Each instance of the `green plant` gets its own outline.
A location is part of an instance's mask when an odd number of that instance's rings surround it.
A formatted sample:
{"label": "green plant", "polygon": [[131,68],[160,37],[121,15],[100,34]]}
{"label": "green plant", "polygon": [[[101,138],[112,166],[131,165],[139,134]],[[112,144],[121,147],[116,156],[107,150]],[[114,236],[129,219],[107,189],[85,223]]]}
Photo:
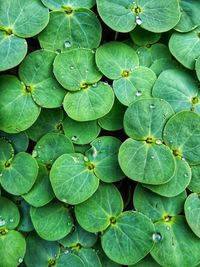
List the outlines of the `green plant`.
{"label": "green plant", "polygon": [[22,0],[8,0],[0,2],[0,222],[0,267],[118,267],[122,266],[149,267],[200,267],[200,262],[200,178],[200,116],[199,93],[200,71],[200,2],[196,0],[150,0]]}

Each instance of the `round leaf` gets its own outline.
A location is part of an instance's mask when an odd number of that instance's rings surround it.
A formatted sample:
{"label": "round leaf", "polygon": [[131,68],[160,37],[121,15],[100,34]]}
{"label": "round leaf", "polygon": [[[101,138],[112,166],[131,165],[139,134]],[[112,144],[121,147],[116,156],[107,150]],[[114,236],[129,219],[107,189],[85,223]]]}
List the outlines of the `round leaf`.
{"label": "round leaf", "polygon": [[136,45],[141,46],[147,46],[152,44],[158,42],[161,37],[161,34],[159,33],[153,33],[141,28],[141,27],[137,26],[134,30],[130,32],[130,36],[132,40]]}
{"label": "round leaf", "polygon": [[[73,143],[78,144],[87,144],[94,140],[99,134],[100,132],[100,128],[97,123],[97,121],[82,122],[78,122],[73,120],[68,117],[66,117],[63,122],[64,133]],[[84,128],[84,132],[83,130]]]}
{"label": "round leaf", "polygon": [[19,152],[12,160],[5,163],[3,171],[2,170],[1,183],[2,187],[8,192],[15,195],[20,195],[28,192],[34,184],[38,174],[38,166],[36,161],[32,156],[27,153],[23,152]]}
{"label": "round leaf", "polygon": [[90,248],[83,248],[81,249],[76,252],[75,252],[81,259],[84,263],[84,266],[87,267],[102,267],[100,260],[95,250]]}
{"label": "round leaf", "polygon": [[189,195],[185,202],[185,206],[184,208],[185,212],[185,216],[188,224],[196,236],[200,237],[200,218],[199,214],[200,208],[200,199],[198,194],[196,193],[194,193]]}
{"label": "round leaf", "polygon": [[177,196],[169,198],[161,196],[158,195],[145,188],[138,184],[136,187],[134,192],[133,203],[134,206],[137,211],[141,212],[150,218],[155,222],[159,220],[167,220],[169,216],[170,217],[177,215],[182,211],[183,211],[185,199],[186,199],[186,193],[185,191],[180,194]]}
{"label": "round leaf", "polygon": [[26,86],[17,79],[17,77],[9,75],[2,75],[0,78],[1,87],[0,94],[0,120],[1,122],[0,129],[6,132],[11,133],[16,133],[24,130],[28,128],[35,122],[38,117],[40,113],[40,107],[33,101],[31,93],[26,91]]}
{"label": "round leaf", "polygon": [[14,34],[9,35],[9,34],[3,31],[0,31],[0,71],[4,71],[5,70],[10,69],[18,65],[24,58],[27,52],[27,42],[23,39],[13,35]]}
{"label": "round leaf", "polygon": [[200,55],[200,36],[199,38],[200,32],[200,26],[195,29],[187,33],[178,33],[176,32],[172,34],[170,39],[169,42],[169,47],[170,51],[175,58],[185,67],[190,69],[194,69],[195,67],[195,59],[197,59]]}
{"label": "round leaf", "polygon": [[200,261],[200,257],[199,253],[200,245],[199,239],[194,235],[187,225],[184,216],[175,216],[171,221],[167,222],[160,221],[155,223],[155,227],[157,235],[156,242],[151,252],[152,257],[160,264],[166,266],[180,267],[181,266],[185,267],[192,266],[196,266]]}
{"label": "round leaf", "polygon": [[11,160],[13,158],[14,154],[14,150],[11,144],[6,140],[2,138],[0,138],[0,180],[2,175],[1,171],[2,172],[3,171],[5,163],[8,161],[6,160]]}
{"label": "round leaf", "polygon": [[167,146],[159,144],[149,144],[143,141],[136,141],[130,138],[129,137],[121,146],[119,152],[119,163],[122,170],[127,176],[133,180],[143,183],[148,184],[154,184],[156,185],[165,183],[172,179],[175,169],[175,161],[171,151]]}
{"label": "round leaf", "polygon": [[90,48],[92,49],[98,47],[101,39],[101,25],[98,19],[94,13],[90,10],[83,8],[74,9],[70,7],[66,7],[65,11],[52,11],[50,14],[50,18],[49,22],[47,26],[38,36],[39,41],[41,47],[48,50],[57,51],[63,50],[71,48],[81,47]]}
{"label": "round leaf", "polygon": [[125,177],[124,176],[119,166],[118,159],[118,154],[119,148],[121,144],[121,141],[116,138],[109,136],[103,136],[105,137],[100,137],[94,140],[91,144],[92,147],[86,153],[86,155],[91,163],[94,165],[94,172],[96,176],[100,179],[105,182],[115,182],[120,180]]}
{"label": "round leaf", "polygon": [[156,81],[154,85],[152,93],[154,97],[162,98],[163,99],[170,103],[170,104],[175,112],[181,111],[184,110],[190,110],[192,107],[194,101],[197,96],[198,92],[198,83],[194,80],[190,74],[182,70],[178,70],[173,69],[169,70],[166,70],[162,72]]}
{"label": "round leaf", "polygon": [[0,136],[4,137],[10,142],[11,142],[12,145],[16,153],[17,152],[25,152],[27,150],[29,143],[28,137],[26,133],[25,132],[21,132],[16,134],[12,134],[6,133],[2,131],[0,131]]}
{"label": "round leaf", "polygon": [[12,230],[8,231],[9,230],[4,230],[0,232],[0,253],[1,263],[1,267],[10,267],[17,266],[21,263],[23,262],[23,258],[26,250],[26,243],[25,239],[22,234],[16,231]]}
{"label": "round leaf", "polygon": [[12,229],[16,228],[19,222],[20,218],[20,216],[19,211],[17,207],[12,201],[7,198],[0,196],[0,229],[4,228],[7,229]]}
{"label": "round leaf", "polygon": [[81,121],[88,121],[95,120],[104,116],[110,111],[113,105],[114,101],[114,94],[112,88],[108,85],[101,82],[91,85],[87,85],[87,88],[85,89],[80,90],[76,92],[68,92],[64,99],[63,107],[66,112],[68,116],[74,120]]}
{"label": "round leaf", "polygon": [[54,163],[50,172],[50,180],[55,194],[58,199],[62,201],[72,205],[80,203],[84,201],[94,194],[98,187],[99,183],[98,178],[94,175],[93,170],[88,164],[85,160],[85,157],[81,154],[76,153],[72,154],[65,154],[59,157]]}
{"label": "round leaf", "polygon": [[170,105],[165,101],[161,99],[152,98],[148,99],[142,99],[135,102],[130,106],[128,108],[124,116],[124,129],[128,136],[137,140],[146,140],[154,144],[158,139],[162,144],[162,132],[165,124],[168,118],[173,115],[173,111]]}
{"label": "round leaf", "polygon": [[96,63],[98,67],[103,74],[110,79],[118,79],[125,76],[129,75],[129,72],[133,70],[139,64],[138,57],[136,53],[132,48],[127,45],[123,43],[117,42],[109,42],[107,43],[102,45],[97,49],[96,54]]}
{"label": "round leaf", "polygon": [[116,219],[116,223],[112,225],[106,230],[101,239],[102,247],[107,256],[112,260],[120,264],[128,265],[129,264],[133,264],[137,262],[149,253],[153,246],[152,236],[154,232],[154,226],[150,219],[141,213],[128,211],[123,213]]}
{"label": "round leaf", "polygon": [[31,218],[35,229],[39,236],[44,239],[49,241],[53,241],[58,240],[69,234],[72,228],[72,219],[69,212],[68,208],[67,208],[62,204],[55,200],[46,205],[42,207],[36,208],[32,207],[30,211]]}
{"label": "round leaf", "polygon": [[130,267],[158,267],[162,266],[158,264],[150,255],[149,253],[146,257],[137,263],[133,265],[128,266]]}
{"label": "round leaf", "polygon": [[187,111],[181,111],[183,112],[179,112],[170,118],[167,123],[164,129],[164,133],[163,135],[165,143],[174,151],[174,154],[179,155],[183,158],[188,160],[191,163],[197,164],[200,163],[200,156],[199,152],[200,140],[199,138],[200,134],[200,116],[197,114],[193,112]]}
{"label": "round leaf", "polygon": [[192,177],[189,186],[188,184],[188,189],[193,192],[198,193],[200,192],[200,178],[199,180],[200,174],[200,165],[193,165],[195,166],[191,166],[192,173]]}
{"label": "round leaf", "polygon": [[56,260],[56,258],[60,251],[59,244],[56,242],[50,242],[42,239],[32,232],[28,236],[26,240],[27,244],[27,248],[24,260],[27,266],[28,267],[44,267],[49,266],[50,263],[54,260]]}
{"label": "round leaf", "polygon": [[81,267],[85,267],[85,265],[83,261],[82,261],[80,257],[79,257],[74,254],[66,254],[64,255],[63,255],[59,258],[57,262],[56,267],[63,267],[72,266]]}
{"label": "round leaf", "polygon": [[47,108],[54,108],[62,106],[63,99],[66,93],[66,92],[60,85],[56,80],[53,74],[53,64],[56,54],[52,52],[43,50],[39,50],[29,54],[22,63],[19,68],[19,77],[29,89],[35,102],[40,106]]}
{"label": "round leaf", "polygon": [[94,233],[105,230],[110,224],[113,218],[118,216],[122,212],[123,208],[123,201],[121,196],[119,192],[115,186],[111,184],[107,184],[101,183],[99,187],[92,197],[80,204],[75,206],[75,215],[78,222],[86,231]]}

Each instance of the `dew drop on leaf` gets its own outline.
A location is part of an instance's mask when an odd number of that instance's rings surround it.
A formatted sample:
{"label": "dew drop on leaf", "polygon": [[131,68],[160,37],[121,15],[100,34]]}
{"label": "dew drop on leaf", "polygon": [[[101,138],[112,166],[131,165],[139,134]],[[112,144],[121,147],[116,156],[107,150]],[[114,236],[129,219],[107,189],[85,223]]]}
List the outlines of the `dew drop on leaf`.
{"label": "dew drop on leaf", "polygon": [[85,73],[88,73],[90,71],[87,69],[86,68]]}
{"label": "dew drop on leaf", "polygon": [[155,156],[153,155],[152,154],[151,159],[155,159]]}
{"label": "dew drop on leaf", "polygon": [[77,142],[78,141],[78,137],[76,136],[72,136],[71,141],[73,142]]}
{"label": "dew drop on leaf", "polygon": [[153,241],[156,242],[162,241],[162,235],[159,233],[154,233],[152,237]]}
{"label": "dew drop on leaf", "polygon": [[66,48],[70,48],[72,46],[71,42],[67,40],[67,41],[64,42],[65,49]]}
{"label": "dew drop on leaf", "polygon": [[162,143],[162,141],[160,140],[156,140],[156,142],[154,142],[158,145],[161,145]]}
{"label": "dew drop on leaf", "polygon": [[98,86],[97,85],[99,84],[96,83],[92,84],[92,88],[93,86],[94,88]]}
{"label": "dew drop on leaf", "polygon": [[167,226],[167,230],[170,230],[170,228],[171,227]]}
{"label": "dew drop on leaf", "polygon": [[0,227],[5,225],[6,223],[4,219],[0,219]]}
{"label": "dew drop on leaf", "polygon": [[70,66],[70,70],[74,70],[76,68],[73,66],[74,65]]}
{"label": "dew drop on leaf", "polygon": [[142,21],[140,17],[138,16],[136,16],[136,21],[135,19],[136,24],[141,25],[142,23]]}
{"label": "dew drop on leaf", "polygon": [[12,218],[8,221],[12,223],[14,222],[14,219]]}
{"label": "dew drop on leaf", "polygon": [[0,177],[4,174],[0,173]]}
{"label": "dew drop on leaf", "polygon": [[186,173],[183,175],[186,177],[188,177],[188,174]]}
{"label": "dew drop on leaf", "polygon": [[136,93],[136,95],[137,97],[142,96],[142,93],[139,89]]}
{"label": "dew drop on leaf", "polygon": [[154,109],[155,107],[155,105],[154,104],[150,104],[150,109]]}
{"label": "dew drop on leaf", "polygon": [[18,261],[20,263],[24,262],[23,261],[23,258],[19,258]]}

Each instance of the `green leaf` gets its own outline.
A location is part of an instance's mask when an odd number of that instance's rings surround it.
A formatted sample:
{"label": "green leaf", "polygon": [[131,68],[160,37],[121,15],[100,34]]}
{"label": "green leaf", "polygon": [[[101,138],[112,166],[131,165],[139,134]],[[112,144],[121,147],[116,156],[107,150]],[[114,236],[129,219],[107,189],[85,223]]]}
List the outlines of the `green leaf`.
{"label": "green leaf", "polygon": [[27,89],[25,85],[19,81],[17,77],[9,75],[2,75],[0,78],[1,87],[0,94],[0,120],[1,122],[0,129],[6,132],[11,133],[15,133],[23,131],[31,126],[37,119],[40,113],[40,107],[33,101],[31,93],[27,91]]}
{"label": "green leaf", "polygon": [[14,154],[14,150],[11,144],[6,140],[2,138],[0,138],[0,176],[1,178],[2,174],[1,172],[3,171],[5,163],[8,161],[6,160],[11,160],[13,158]]}
{"label": "green leaf", "polygon": [[48,133],[39,139],[39,140],[34,148],[33,153],[32,151],[32,156],[40,163],[46,164],[47,169],[50,169],[54,161],[60,156],[66,153],[72,153],[74,152],[74,148],[72,142],[65,135],[58,133]]}
{"label": "green leaf", "polygon": [[21,132],[16,134],[12,134],[6,133],[2,131],[0,131],[0,136],[5,137],[12,145],[16,153],[17,152],[25,152],[27,149],[29,144],[29,140],[27,135],[26,132]]}
{"label": "green leaf", "polygon": [[40,207],[45,205],[49,203],[55,196],[52,189],[49,179],[49,170],[46,169],[48,168],[44,165],[39,164],[39,170],[37,178],[33,186],[29,192],[23,195],[23,198],[31,205],[35,207]]}
{"label": "green leaf", "polygon": [[50,242],[42,239],[33,232],[28,235],[28,236],[26,240],[27,244],[27,248],[24,260],[27,266],[28,267],[39,267],[50,266],[48,265],[55,260],[56,262],[56,258],[60,251],[59,243],[55,242]]}
{"label": "green leaf", "polygon": [[36,161],[32,156],[27,153],[23,152],[19,152],[13,159],[6,161],[6,162],[2,171],[1,179],[0,179],[2,187],[8,192],[15,195],[20,195],[28,192],[34,184],[38,174],[38,166]]}
{"label": "green leaf", "polygon": [[192,76],[188,73],[182,70],[178,70],[172,69],[170,70],[166,70],[162,72],[156,81],[154,85],[152,93],[154,97],[162,98],[163,99],[170,103],[175,112],[186,110],[190,110],[194,104],[195,100],[198,94],[199,89],[198,88],[198,84],[196,80],[194,80]]}
{"label": "green leaf", "polygon": [[113,104],[112,108],[109,113],[108,113],[104,116],[99,119],[98,122],[102,129],[109,131],[114,131],[121,130],[123,127],[123,121],[124,113],[126,109],[127,108],[123,105],[115,98],[114,104]]}
{"label": "green leaf", "polygon": [[75,215],[78,222],[86,231],[94,233],[105,230],[112,222],[118,215],[120,215],[123,209],[123,201],[121,196],[119,192],[116,187],[112,184],[108,184],[100,183],[99,187],[92,197],[80,204],[75,206]]}
{"label": "green leaf", "polygon": [[85,7],[90,8],[94,6],[95,2],[95,0],[73,0],[70,4],[68,0],[42,0],[43,4],[49,8],[49,9],[54,10],[65,10],[66,7],[77,8],[81,7]]}
{"label": "green leaf", "polygon": [[1,267],[9,267],[18,266],[21,262],[22,264],[24,256],[26,249],[26,243],[25,239],[22,234],[14,230],[9,230],[11,231],[6,230],[2,230],[1,232],[0,230],[0,253],[1,263]]}
{"label": "green leaf", "polygon": [[138,0],[133,2],[129,0],[120,1],[120,0],[115,1],[103,0],[97,0],[97,5],[98,11],[101,17],[106,24],[112,29],[116,31],[123,32],[129,32],[134,29],[136,25],[140,25],[143,28],[150,31],[158,33],[159,32],[164,32],[168,31],[175,26],[178,22],[180,18],[180,13],[179,8],[178,1],[174,0],[169,0],[167,3],[163,0],[159,2],[155,0],[150,1],[142,0]]}
{"label": "green leaf", "polygon": [[169,182],[166,183],[161,185],[143,185],[152,191],[160,195],[167,197],[172,197],[176,196],[185,190],[188,185],[189,185],[191,178],[192,175],[190,166],[189,165],[187,162],[178,157],[174,157],[175,161],[175,170],[174,174],[172,178]]}
{"label": "green leaf", "polygon": [[108,85],[102,82],[101,82],[90,85],[86,85],[86,88],[80,90],[76,92],[68,92],[64,99],[63,107],[66,112],[68,116],[74,120],[81,121],[90,121],[98,119],[104,116],[109,113],[113,105],[114,101],[114,94],[112,88]]}
{"label": "green leaf", "polygon": [[125,44],[120,42],[112,41],[114,42],[109,42],[100,46],[96,51],[96,63],[98,67],[103,74],[110,79],[114,80],[123,77],[127,77],[132,70],[137,66],[139,65],[138,57],[136,53],[132,48]]}
{"label": "green leaf", "polygon": [[200,56],[199,56],[196,61],[195,68],[198,80],[200,81]]}
{"label": "green leaf", "polygon": [[195,68],[195,59],[197,59],[200,55],[200,27],[198,27],[195,29],[187,33],[178,33],[176,32],[172,34],[170,39],[169,42],[169,47],[170,51],[175,58],[185,67],[192,70]]}
{"label": "green leaf", "polygon": [[19,68],[19,77],[24,83],[30,91],[34,100],[39,106],[47,108],[54,108],[62,106],[63,99],[66,93],[66,92],[60,85],[56,80],[53,74],[53,64],[56,54],[52,52],[43,50],[38,50],[31,53],[26,57],[22,63]]}
{"label": "green leaf", "polygon": [[122,170],[127,176],[133,180],[143,183],[148,184],[154,184],[156,185],[165,183],[172,179],[175,169],[175,161],[172,153],[168,147],[162,144],[149,144],[143,141],[137,141],[130,138],[123,142],[119,151],[119,163]]}
{"label": "green leaf", "polygon": [[199,152],[200,141],[199,137],[200,133],[200,116],[193,112],[187,111],[183,111],[177,113],[169,119],[164,129],[163,137],[166,144],[168,146],[172,149],[174,154],[181,157],[186,160],[193,164],[197,164],[200,163]]}
{"label": "green leaf", "polygon": [[42,109],[40,114],[38,118],[34,124],[29,128],[26,131],[30,139],[36,142],[44,135],[50,132],[61,132],[62,134],[62,127],[63,129],[62,122],[64,116],[64,112],[59,108],[55,109]]}
{"label": "green leaf", "polygon": [[82,249],[75,251],[75,254],[79,256],[84,263],[84,266],[87,267],[102,267],[100,260],[95,250],[91,248],[82,248]]}
{"label": "green leaf", "polygon": [[192,173],[192,177],[189,186],[188,184],[188,189],[193,192],[198,193],[200,192],[200,179],[199,181],[200,173],[200,165],[193,165],[195,166],[191,166]]}
{"label": "green leaf", "polygon": [[160,37],[161,39],[161,34],[159,33],[154,33],[141,28],[142,27],[137,26],[134,30],[130,32],[130,36],[132,40],[136,45],[141,46],[145,46],[153,44],[159,41]]}
{"label": "green leaf", "polygon": [[131,71],[127,77],[123,77],[117,80],[114,80],[113,84],[113,88],[117,98],[118,98],[121,103],[127,106],[128,106],[135,101],[142,98],[147,98],[151,97],[151,90],[155,81],[157,77],[153,71],[146,67],[140,66],[142,67],[136,67]]}
{"label": "green leaf", "polygon": [[18,208],[20,212],[20,222],[17,228],[18,231],[25,232],[25,233],[30,232],[34,230],[34,227],[31,220],[30,214],[30,210],[31,206],[24,200],[20,197],[16,197],[15,195],[14,200],[14,201],[18,207]]}
{"label": "green leaf", "polygon": [[120,264],[128,265],[129,264],[134,264],[140,260],[149,253],[153,246],[153,241],[152,236],[155,230],[152,222],[149,218],[142,214],[137,212],[126,211],[120,215],[116,218],[116,222],[109,227],[103,234],[101,239],[102,247],[107,256],[112,260]]}
{"label": "green leaf", "polygon": [[[96,119],[95,121],[83,122],[78,122],[73,120],[68,117],[66,117],[63,122],[63,125],[64,133],[73,143],[82,145],[87,144],[94,140],[99,134],[101,129],[100,128],[98,125]],[[84,132],[83,130],[84,128]]]}
{"label": "green leaf", "polygon": [[164,71],[170,69],[178,69],[179,67],[179,66],[178,62],[172,59],[166,58],[161,58],[156,60],[155,60],[151,66],[150,69],[158,76]]}
{"label": "green leaf", "polygon": [[97,250],[96,251],[100,259],[101,263],[103,267],[120,267],[122,266],[118,264],[108,258],[104,252],[100,244],[97,244],[97,248],[96,246]]}
{"label": "green leaf", "polygon": [[23,39],[13,35],[14,34],[9,34],[5,32],[0,30],[0,71],[2,71],[10,69],[18,65],[24,58],[27,52],[27,44],[26,40]]}
{"label": "green leaf", "polygon": [[158,267],[162,266],[158,264],[150,255],[149,253],[147,256],[137,263],[133,265],[128,266],[130,267]]}
{"label": "green leaf", "polygon": [[39,41],[41,47],[48,50],[57,51],[73,48],[80,47],[90,48],[92,49],[98,47],[101,40],[101,31],[102,33],[101,25],[98,19],[94,13],[90,10],[85,8],[66,8],[65,11],[54,11],[50,12],[50,18],[49,22],[47,26],[38,36]]}
{"label": "green leaf", "polygon": [[121,170],[119,166],[118,159],[118,153],[121,142],[120,140],[114,137],[108,136],[101,136],[93,141],[91,144],[91,148],[85,153],[86,157],[88,157],[89,161],[94,165],[94,172],[97,177],[103,181],[109,183],[118,181],[124,178],[124,175]]}
{"label": "green leaf", "polygon": [[178,23],[175,27],[175,31],[176,30],[180,32],[188,32],[192,30],[198,26],[199,24],[200,26],[200,15],[199,11],[200,9],[200,2],[197,0],[189,0],[191,1],[184,0],[180,0],[179,3],[180,5],[181,17]]}
{"label": "green leaf", "polygon": [[166,266],[180,267],[181,266],[185,267],[192,266],[196,266],[200,261],[200,256],[199,252],[200,246],[199,238],[195,236],[187,225],[184,216],[177,216],[173,218],[168,222],[158,221],[160,222],[155,223],[156,232],[154,238],[156,243],[151,252],[152,257],[160,264]]}
{"label": "green leaf", "polygon": [[58,199],[66,203],[74,205],[80,203],[84,201],[94,194],[98,187],[99,183],[99,179],[94,175],[93,170],[93,165],[86,161],[84,155],[77,153],[72,154],[64,154],[57,159],[54,163],[50,172],[50,180],[55,194]]}
{"label": "green leaf", "polygon": [[143,140],[150,143],[158,143],[162,144],[162,132],[165,124],[169,117],[173,115],[173,111],[170,105],[165,101],[161,99],[155,98],[150,98],[146,99],[142,99],[137,101],[130,105],[125,113],[124,118],[124,129],[128,136],[136,140]]}
{"label": "green leaf", "polygon": [[54,73],[56,78],[63,87],[71,91],[77,91],[81,89],[86,89],[90,85],[94,84],[99,81],[102,76],[103,75],[99,72],[95,63],[95,57],[93,51],[90,49],[82,48],[77,49],[71,49],[62,53],[57,56],[54,62]]}
{"label": "green leaf", "polygon": [[83,248],[81,247],[89,248],[93,246],[96,243],[97,239],[97,235],[90,233],[86,231],[77,223],[76,224],[74,230],[64,238],[60,240],[59,241],[60,244],[65,247],[70,247],[73,251],[73,249],[75,250],[79,248],[77,247]]}
{"label": "green leaf", "polygon": [[200,237],[200,227],[199,229],[200,221],[199,213],[200,209],[200,199],[198,194],[196,193],[191,193],[187,198],[185,202],[185,206],[184,208],[185,212],[185,216],[188,224],[189,226],[196,236]]}
{"label": "green leaf", "polygon": [[85,265],[83,261],[82,261],[80,257],[79,257],[74,254],[63,254],[65,255],[61,255],[61,256],[58,260],[56,264],[56,267],[61,267],[72,266],[81,267],[85,267]]}
{"label": "green leaf", "polygon": [[11,230],[16,228],[19,223],[20,217],[19,211],[17,207],[10,199],[0,196],[0,229],[7,229]]}
{"label": "green leaf", "polygon": [[26,38],[31,37],[39,33],[45,28],[48,23],[49,19],[49,12],[47,8],[42,5],[41,1],[37,0],[34,1],[30,0],[22,1],[24,0],[8,0],[1,3],[0,18],[1,16],[1,29],[5,31],[6,30],[11,30],[13,34],[17,36]]}
{"label": "green leaf", "polygon": [[66,208],[64,204],[58,202],[58,201],[55,200],[42,207],[36,208],[32,207],[30,211],[31,218],[35,229],[39,236],[45,240],[52,241],[58,240],[64,237],[68,234],[69,234],[72,228],[72,219],[70,214],[68,208]]}
{"label": "green leaf", "polygon": [[133,203],[134,206],[137,211],[142,213],[149,217],[154,222],[161,220],[167,221],[170,217],[177,215],[183,210],[186,197],[187,196],[185,191],[180,194],[177,196],[168,198],[168,197],[159,196],[159,195],[154,193],[138,184],[136,187],[134,192]]}

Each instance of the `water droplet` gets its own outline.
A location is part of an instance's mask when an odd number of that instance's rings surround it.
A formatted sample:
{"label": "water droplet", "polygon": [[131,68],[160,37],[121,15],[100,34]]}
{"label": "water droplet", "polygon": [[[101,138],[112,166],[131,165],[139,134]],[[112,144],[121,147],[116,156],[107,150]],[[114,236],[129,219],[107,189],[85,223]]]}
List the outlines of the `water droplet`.
{"label": "water droplet", "polygon": [[154,109],[155,107],[155,105],[154,104],[150,104],[150,109]]}
{"label": "water droplet", "polygon": [[138,51],[137,50],[137,54],[140,54],[142,52]]}
{"label": "water droplet", "polygon": [[38,151],[34,150],[32,152],[32,157],[35,157],[33,158],[37,157],[37,152]]}
{"label": "water droplet", "polygon": [[161,145],[162,143],[162,141],[160,140],[156,140],[156,142],[154,142],[158,145]]}
{"label": "water droplet", "polygon": [[88,73],[90,71],[87,69],[86,68],[85,73]]}
{"label": "water droplet", "polygon": [[142,91],[138,90],[136,93],[136,95],[137,97],[142,96]]}
{"label": "water droplet", "polygon": [[183,175],[186,177],[188,177],[188,174],[186,173]]}
{"label": "water droplet", "polygon": [[77,142],[78,141],[78,137],[76,136],[72,136],[71,141],[73,142]]}
{"label": "water droplet", "polygon": [[23,258],[19,258],[18,261],[20,263],[24,262],[23,261]]}
{"label": "water droplet", "polygon": [[4,226],[6,223],[4,219],[0,219],[0,226]]}
{"label": "water droplet", "polygon": [[105,85],[109,85],[109,82],[108,81],[104,81],[103,84]]}
{"label": "water droplet", "polygon": [[184,162],[186,160],[183,156],[182,159]]}
{"label": "water droplet", "polygon": [[4,174],[0,173],[0,177]]}
{"label": "water droplet", "polygon": [[136,16],[136,21],[135,19],[136,24],[141,25],[142,23],[142,21],[140,17],[138,16]]}
{"label": "water droplet", "polygon": [[98,86],[98,83],[94,83],[93,82],[92,87],[94,87],[94,88]]}
{"label": "water droplet", "polygon": [[68,40],[64,42],[64,47],[66,48],[70,48],[72,45],[70,41]]}
{"label": "water droplet", "polygon": [[14,219],[12,218],[8,221],[12,223],[14,222]]}
{"label": "water droplet", "polygon": [[174,142],[171,140],[168,142],[171,144]]}
{"label": "water droplet", "polygon": [[155,156],[153,155],[152,154],[151,159],[155,159]]}
{"label": "water droplet", "polygon": [[71,70],[74,70],[75,68],[72,64],[70,67]]}
{"label": "water droplet", "polygon": [[162,241],[162,237],[160,233],[154,233],[152,237],[153,241],[156,242]]}
{"label": "water droplet", "polygon": [[39,145],[38,148],[39,149],[42,147]]}
{"label": "water droplet", "polygon": [[85,155],[84,158],[83,158],[85,162],[88,162],[89,160]]}
{"label": "water droplet", "polygon": [[95,48],[94,50],[93,48],[91,52],[94,54],[95,54],[96,50],[95,52]]}
{"label": "water droplet", "polygon": [[169,231],[170,229],[170,227],[168,225],[166,229]]}

